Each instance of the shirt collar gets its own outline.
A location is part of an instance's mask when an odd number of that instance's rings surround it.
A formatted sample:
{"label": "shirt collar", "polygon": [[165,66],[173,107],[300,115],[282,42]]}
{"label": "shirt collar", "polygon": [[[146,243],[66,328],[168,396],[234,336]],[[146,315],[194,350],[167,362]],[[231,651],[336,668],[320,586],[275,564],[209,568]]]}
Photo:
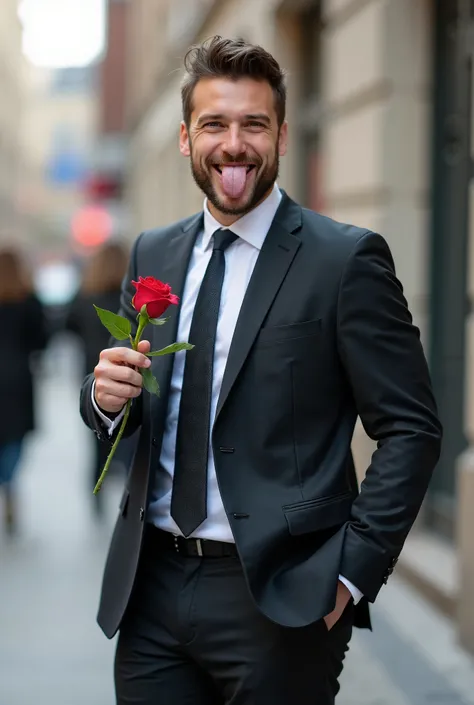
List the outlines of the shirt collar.
{"label": "shirt collar", "polygon": [[[234,222],[230,228],[238,237],[244,240],[249,244],[260,250],[272,223],[282,198],[281,192],[276,184],[266,199],[251,211]],[[205,199],[203,208],[204,212],[204,229],[202,243],[205,250],[210,246],[212,237],[215,231],[224,227],[214,217],[210,212],[208,206],[207,199]]]}

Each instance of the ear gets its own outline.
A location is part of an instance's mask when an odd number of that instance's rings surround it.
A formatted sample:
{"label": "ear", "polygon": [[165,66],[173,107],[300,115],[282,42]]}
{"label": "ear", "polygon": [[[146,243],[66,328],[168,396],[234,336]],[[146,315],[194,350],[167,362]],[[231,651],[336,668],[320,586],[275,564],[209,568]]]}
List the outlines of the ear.
{"label": "ear", "polygon": [[285,156],[287,151],[288,137],[288,122],[284,121],[280,129],[279,138],[279,142],[278,146],[279,150],[279,156]]}
{"label": "ear", "polygon": [[188,130],[184,122],[181,122],[180,127],[180,131],[179,146],[181,154],[186,157],[189,157],[191,153],[190,147],[190,143]]}

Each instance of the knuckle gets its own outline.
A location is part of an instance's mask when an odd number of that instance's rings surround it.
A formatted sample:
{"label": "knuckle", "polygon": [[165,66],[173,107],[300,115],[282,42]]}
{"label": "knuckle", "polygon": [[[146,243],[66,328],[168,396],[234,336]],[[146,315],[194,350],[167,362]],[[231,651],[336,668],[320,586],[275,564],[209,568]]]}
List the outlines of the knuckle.
{"label": "knuckle", "polygon": [[103,396],[106,392],[106,389],[103,381],[102,378],[98,378],[96,382],[95,391],[96,389],[96,394],[101,395]]}

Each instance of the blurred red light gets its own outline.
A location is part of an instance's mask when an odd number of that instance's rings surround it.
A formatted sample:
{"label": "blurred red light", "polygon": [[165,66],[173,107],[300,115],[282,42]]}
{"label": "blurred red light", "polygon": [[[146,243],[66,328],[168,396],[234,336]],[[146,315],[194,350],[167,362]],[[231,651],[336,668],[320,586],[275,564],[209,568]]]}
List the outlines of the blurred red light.
{"label": "blurred red light", "polygon": [[113,227],[112,218],[105,208],[98,206],[85,206],[76,213],[72,220],[71,229],[73,239],[79,244],[85,247],[96,247],[102,244],[111,236]]}

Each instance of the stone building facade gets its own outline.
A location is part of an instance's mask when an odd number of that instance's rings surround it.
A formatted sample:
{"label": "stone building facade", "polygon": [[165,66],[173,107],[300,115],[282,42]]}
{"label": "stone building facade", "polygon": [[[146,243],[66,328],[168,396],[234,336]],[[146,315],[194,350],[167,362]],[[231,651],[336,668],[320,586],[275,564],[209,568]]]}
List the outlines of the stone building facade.
{"label": "stone building facade", "polygon": [[2,87],[2,97],[0,101],[0,241],[14,241],[22,231],[20,194],[19,189],[21,173],[24,167],[20,123],[24,99],[24,71],[25,67],[22,51],[22,29],[17,10],[18,0],[3,0],[0,9],[0,83]]}

